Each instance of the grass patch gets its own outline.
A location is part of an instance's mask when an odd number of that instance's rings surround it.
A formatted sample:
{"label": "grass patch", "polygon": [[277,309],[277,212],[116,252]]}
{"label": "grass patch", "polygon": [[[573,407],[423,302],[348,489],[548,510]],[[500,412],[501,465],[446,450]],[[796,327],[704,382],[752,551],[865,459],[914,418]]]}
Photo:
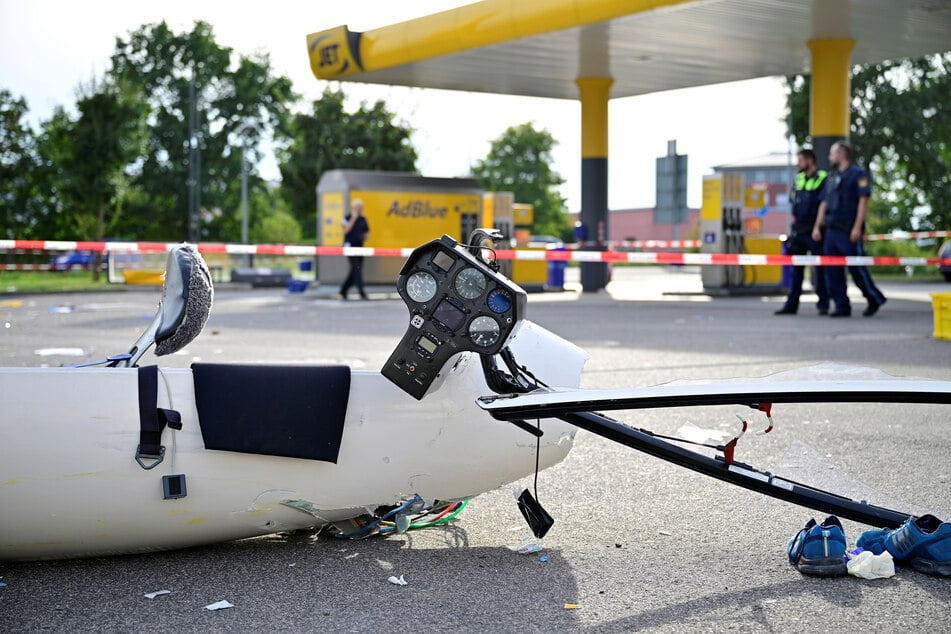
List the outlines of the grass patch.
{"label": "grass patch", "polygon": [[44,292],[106,291],[122,289],[123,285],[111,284],[107,281],[107,277],[104,272],[98,281],[93,281],[93,273],[89,271],[0,271],[0,294],[14,294]]}

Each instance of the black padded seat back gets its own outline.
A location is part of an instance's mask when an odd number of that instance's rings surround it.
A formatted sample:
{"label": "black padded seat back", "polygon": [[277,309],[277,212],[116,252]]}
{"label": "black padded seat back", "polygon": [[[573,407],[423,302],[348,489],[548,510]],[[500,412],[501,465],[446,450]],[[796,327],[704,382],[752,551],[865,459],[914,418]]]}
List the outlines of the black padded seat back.
{"label": "black padded seat back", "polygon": [[197,409],[205,448],[236,452],[318,460],[336,463],[341,443],[350,389],[350,368],[346,366],[280,366],[213,364],[196,363],[192,365]]}

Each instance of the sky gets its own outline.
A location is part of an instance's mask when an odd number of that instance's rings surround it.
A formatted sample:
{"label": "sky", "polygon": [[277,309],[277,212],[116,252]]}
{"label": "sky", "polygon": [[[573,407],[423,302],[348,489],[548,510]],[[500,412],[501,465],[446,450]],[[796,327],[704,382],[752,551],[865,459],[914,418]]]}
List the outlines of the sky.
{"label": "sky", "polygon": [[[306,47],[306,34],[345,24],[354,31],[365,31],[467,4],[468,0],[355,0],[339,2],[285,0],[258,4],[218,0],[166,0],[162,2],[31,0],[0,0],[0,87],[27,101],[32,124],[48,118],[57,104],[73,110],[77,86],[105,74],[116,40],[141,26],[165,20],[174,32],[189,32],[197,19],[211,23],[217,43],[241,54],[268,53],[274,72],[290,78],[305,110],[329,86],[343,89],[351,109],[382,98],[400,122],[414,129],[412,140],[420,156],[416,166],[424,176],[455,177],[468,175],[470,166],[488,154],[491,142],[509,127],[529,122],[548,130],[558,142],[553,152],[554,168],[567,181],[559,188],[572,212],[580,208],[580,102],[574,101],[321,81],[311,73]],[[655,199],[655,160],[666,154],[668,140],[676,140],[678,153],[688,155],[688,206],[700,207],[703,175],[711,173],[714,166],[790,149],[783,122],[785,97],[782,78],[767,78],[612,100],[609,105],[609,209],[653,207]],[[256,167],[264,178],[280,178],[273,156]]]}

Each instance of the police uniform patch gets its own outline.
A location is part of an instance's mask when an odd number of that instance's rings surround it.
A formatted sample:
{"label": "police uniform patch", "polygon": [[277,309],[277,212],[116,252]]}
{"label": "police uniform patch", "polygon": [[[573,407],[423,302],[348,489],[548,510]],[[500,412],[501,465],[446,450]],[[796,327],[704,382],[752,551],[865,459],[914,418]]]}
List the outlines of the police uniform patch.
{"label": "police uniform patch", "polygon": [[869,186],[869,179],[865,177],[862,177],[857,180],[857,186],[860,188],[865,188]]}

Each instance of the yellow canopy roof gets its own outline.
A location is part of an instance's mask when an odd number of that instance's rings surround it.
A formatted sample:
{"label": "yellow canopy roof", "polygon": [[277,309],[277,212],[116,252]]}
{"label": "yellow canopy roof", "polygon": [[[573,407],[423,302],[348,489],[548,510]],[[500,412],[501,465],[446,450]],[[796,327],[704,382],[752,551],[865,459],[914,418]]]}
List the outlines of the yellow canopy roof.
{"label": "yellow canopy roof", "polygon": [[808,72],[810,68],[809,39],[850,37],[856,41],[850,59],[856,64],[911,57],[951,50],[951,0],[674,0],[488,0],[362,33],[351,32],[344,26],[307,36],[312,69],[318,78],[383,84],[570,99],[578,98],[576,78],[612,77],[611,98],[746,79]]}

